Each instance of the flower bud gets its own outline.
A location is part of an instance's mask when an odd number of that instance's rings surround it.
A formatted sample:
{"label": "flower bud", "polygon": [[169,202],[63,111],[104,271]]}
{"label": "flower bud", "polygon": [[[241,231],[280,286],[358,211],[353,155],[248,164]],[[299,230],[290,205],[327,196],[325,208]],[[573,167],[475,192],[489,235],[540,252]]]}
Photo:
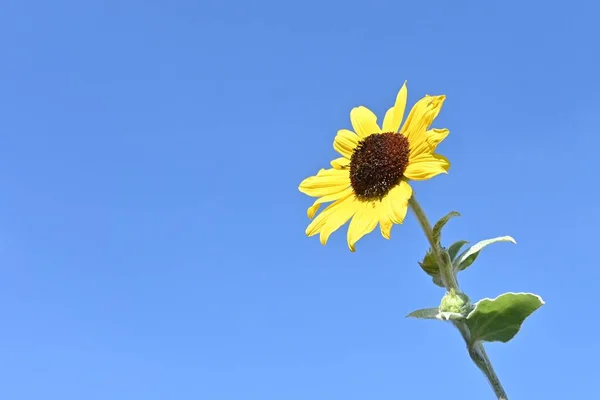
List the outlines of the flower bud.
{"label": "flower bud", "polygon": [[440,313],[457,313],[462,315],[466,317],[472,308],[469,297],[465,294],[461,292],[457,293],[454,289],[450,289],[442,299],[439,308]]}

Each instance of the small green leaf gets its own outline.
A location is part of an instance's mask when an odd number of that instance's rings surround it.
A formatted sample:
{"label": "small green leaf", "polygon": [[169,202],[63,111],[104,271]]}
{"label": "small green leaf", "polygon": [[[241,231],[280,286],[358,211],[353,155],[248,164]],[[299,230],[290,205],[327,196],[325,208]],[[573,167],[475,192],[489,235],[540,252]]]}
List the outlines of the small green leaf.
{"label": "small green leaf", "polygon": [[439,267],[434,255],[430,248],[421,262],[418,262],[420,266],[423,270],[425,272],[430,276],[431,276],[433,281],[437,286],[444,287],[439,274]]}
{"label": "small green leaf", "polygon": [[493,243],[500,242],[511,242],[516,244],[516,241],[510,236],[503,236],[500,237],[484,240],[477,243],[464,252],[458,257],[454,263],[454,267],[456,271],[461,271],[465,269],[471,265],[476,259],[483,248]]}
{"label": "small green leaf", "polygon": [[464,245],[468,243],[468,241],[462,240],[460,240],[451,245],[447,250],[450,257],[453,262],[456,257],[456,256],[460,250]]}
{"label": "small green leaf", "polygon": [[460,216],[460,213],[459,213],[455,211],[451,211],[443,217],[434,225],[433,230],[432,232],[435,243],[440,243],[441,237],[441,233],[442,229],[447,222],[453,217]]}
{"label": "small green leaf", "polygon": [[439,277],[439,274],[435,276],[432,276],[432,280],[434,284],[440,287],[444,288],[445,286],[442,281],[440,275]]}
{"label": "small green leaf", "polygon": [[433,308],[429,308],[416,310],[407,315],[406,317],[416,318],[423,319],[437,319],[438,309],[437,307]]}
{"label": "small green leaf", "polygon": [[491,341],[507,342],[513,338],[518,332],[524,320],[545,303],[540,296],[529,293],[505,293],[494,299],[483,299],[476,303],[474,308],[467,317],[466,323],[471,333],[471,342],[482,341],[493,342]]}
{"label": "small green leaf", "polygon": [[434,255],[430,248],[426,253],[423,259],[419,264],[424,271],[428,274],[433,276],[434,275],[439,274],[439,267]]}
{"label": "small green leaf", "polygon": [[465,320],[465,316],[460,313],[448,312],[440,312],[438,308],[429,308],[425,309],[421,309],[414,311],[406,316],[407,318],[428,319],[434,319],[443,321]]}

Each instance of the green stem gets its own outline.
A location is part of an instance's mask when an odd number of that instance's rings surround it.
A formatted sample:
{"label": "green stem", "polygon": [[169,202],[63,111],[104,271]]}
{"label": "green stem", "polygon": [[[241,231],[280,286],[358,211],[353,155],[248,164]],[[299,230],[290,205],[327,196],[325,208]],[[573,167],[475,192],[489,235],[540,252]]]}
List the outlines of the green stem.
{"label": "green stem", "polygon": [[[443,283],[447,290],[453,289],[459,291],[459,285],[450,259],[447,252],[434,239],[431,225],[426,215],[413,194],[409,201],[409,205],[416,217],[430,245],[433,254],[439,266],[440,276]],[[508,400],[507,396],[483,346],[480,342],[471,343],[471,336],[470,331],[466,323],[459,321],[455,321],[454,324],[461,334],[468,348],[470,357],[477,366],[484,374],[495,393],[498,400]]]}
{"label": "green stem", "polygon": [[[508,398],[506,393],[498,377],[495,372],[483,345],[481,342],[478,342],[469,347],[469,353],[472,359],[484,374],[487,378],[489,383],[494,391],[494,392],[499,400],[507,400]],[[476,361],[477,359],[481,360],[480,362]]]}
{"label": "green stem", "polygon": [[432,227],[424,211],[419,204],[413,194],[409,201],[409,205],[421,226],[430,245],[433,254],[439,266],[441,279],[444,285],[448,289],[454,289],[459,291],[459,286],[447,253],[440,247],[439,243],[436,243],[433,236]]}
{"label": "green stem", "polygon": [[456,321],[454,324],[461,334],[467,346],[470,356],[473,361],[486,377],[495,394],[499,400],[506,400],[508,399],[507,395],[502,386],[498,377],[495,372],[487,354],[481,342],[477,342],[471,345],[471,337],[470,332],[467,326],[464,322]]}

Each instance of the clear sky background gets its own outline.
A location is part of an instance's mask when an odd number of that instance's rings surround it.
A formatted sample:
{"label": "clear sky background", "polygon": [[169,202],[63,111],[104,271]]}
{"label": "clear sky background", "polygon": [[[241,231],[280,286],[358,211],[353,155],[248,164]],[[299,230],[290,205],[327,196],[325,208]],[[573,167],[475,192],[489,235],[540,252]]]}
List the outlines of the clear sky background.
{"label": "clear sky background", "polygon": [[453,209],[463,212],[445,231],[447,241],[513,235],[519,244],[501,243],[486,249],[471,269],[460,276],[461,285],[474,300],[511,291],[538,292],[548,303],[531,316],[513,342],[486,346],[511,399],[586,399],[597,395],[598,323],[595,313],[600,285],[597,232],[600,224],[597,171],[600,52],[597,31],[598,6],[592,1],[541,2],[262,1],[57,0],[53,1],[3,1],[0,22],[0,394],[2,400],[139,400],[174,399],[240,400],[493,399],[484,377],[470,361],[459,334],[446,324],[403,318],[410,310],[438,305],[442,293],[416,265],[428,246],[412,215],[385,241],[377,231],[358,242],[356,254],[347,250],[345,228],[333,234],[327,247],[304,235],[311,199],[297,191],[298,184],[337,156],[331,145],[337,129],[350,127],[349,110],[365,104],[381,116],[407,79],[410,105],[425,94],[447,94],[447,101],[435,125],[452,131],[438,150],[452,161],[450,174],[414,184],[415,192],[432,220]]}

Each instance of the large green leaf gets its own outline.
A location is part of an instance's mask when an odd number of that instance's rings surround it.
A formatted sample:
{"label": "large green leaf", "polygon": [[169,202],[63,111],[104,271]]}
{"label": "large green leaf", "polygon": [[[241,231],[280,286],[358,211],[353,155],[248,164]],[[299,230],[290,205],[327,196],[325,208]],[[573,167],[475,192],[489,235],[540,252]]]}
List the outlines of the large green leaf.
{"label": "large green leaf", "polygon": [[471,265],[475,260],[478,256],[482,249],[491,244],[499,242],[511,242],[516,244],[516,241],[510,236],[501,236],[503,237],[498,237],[481,241],[472,246],[461,254],[455,261],[453,264],[456,271],[461,271],[465,269]]}
{"label": "large green leaf", "polygon": [[483,299],[476,303],[473,310],[468,315],[466,321],[471,333],[471,342],[486,341],[490,342],[494,341],[507,342],[513,338],[518,332],[524,320],[545,303],[540,296],[529,293],[505,293],[494,299]]}

